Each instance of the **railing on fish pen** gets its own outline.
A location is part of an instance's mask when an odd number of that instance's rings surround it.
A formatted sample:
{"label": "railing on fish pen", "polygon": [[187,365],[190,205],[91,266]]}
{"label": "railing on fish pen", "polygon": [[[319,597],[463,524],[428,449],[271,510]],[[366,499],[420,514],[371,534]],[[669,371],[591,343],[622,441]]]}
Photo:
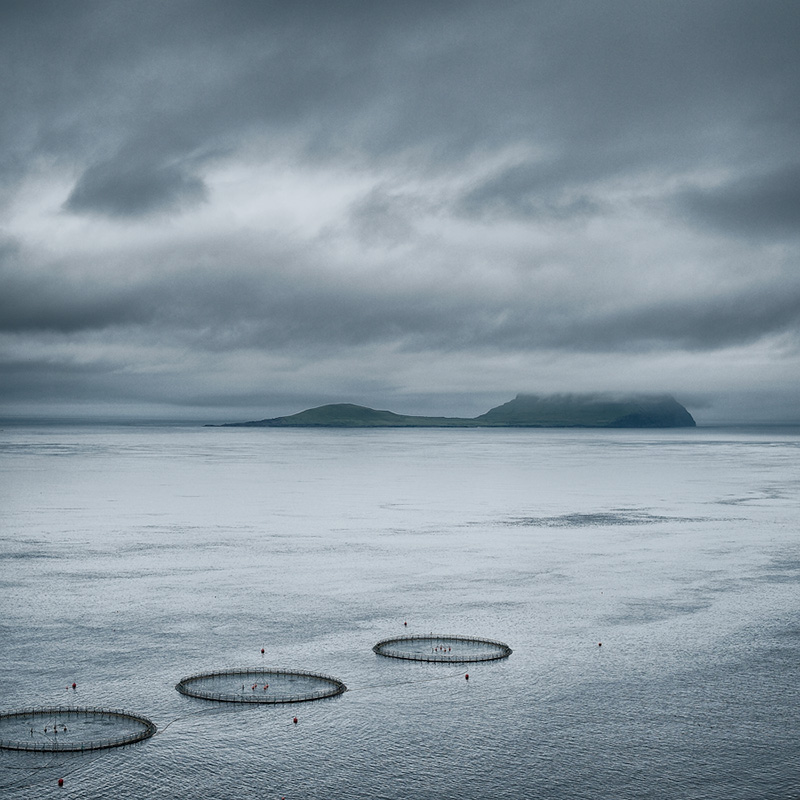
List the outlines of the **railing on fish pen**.
{"label": "railing on fish pen", "polygon": [[[54,707],[31,707],[0,713],[0,749],[36,752],[82,752],[130,745],[148,739],[156,733],[157,727],[152,721],[142,716],[118,709],[66,706]],[[73,721],[76,717],[88,719],[116,719],[135,724],[138,729],[120,736],[95,738],[89,740],[72,738],[63,734],[69,733],[63,719]],[[22,738],[10,739],[2,737],[2,729],[5,723],[16,721],[20,722],[27,717],[32,721],[44,717],[48,718],[55,717],[61,721],[53,723],[53,731],[47,740],[33,739],[34,727],[30,725],[31,741]],[[64,726],[60,738],[57,728],[58,723]]]}
{"label": "railing on fish pen", "polygon": [[[332,676],[308,671],[265,668],[249,668],[208,672],[183,678],[175,686],[176,690],[185,695],[197,698],[219,702],[255,704],[280,704],[304,702],[338,696],[348,689],[342,681]],[[269,694],[261,693],[252,694],[247,692],[243,685],[241,691],[214,691],[196,686],[202,682],[228,678],[243,678],[247,680],[254,678],[269,679],[280,678],[299,678],[326,685],[321,690],[288,693],[273,689]]]}
{"label": "railing on fish pen", "polygon": [[[376,654],[388,657],[407,660],[446,663],[465,663],[497,660],[506,658],[512,654],[512,649],[505,643],[485,638],[430,634],[393,637],[379,641],[372,649]],[[399,648],[395,645],[406,645],[412,647],[426,643],[430,645],[430,652],[424,652],[420,649]],[[486,652],[464,651],[472,645],[477,645],[486,648]]]}

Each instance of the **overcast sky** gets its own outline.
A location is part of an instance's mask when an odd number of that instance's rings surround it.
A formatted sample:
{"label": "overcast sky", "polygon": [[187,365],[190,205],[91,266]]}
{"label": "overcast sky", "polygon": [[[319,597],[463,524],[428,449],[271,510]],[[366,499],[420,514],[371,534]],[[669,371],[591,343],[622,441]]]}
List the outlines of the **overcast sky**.
{"label": "overcast sky", "polygon": [[800,4],[795,0],[580,0],[408,1],[118,0],[0,0],[0,413],[146,414],[217,421],[270,417],[329,402],[349,401],[405,413],[475,415],[522,392],[632,391],[673,393],[700,421],[800,418]]}

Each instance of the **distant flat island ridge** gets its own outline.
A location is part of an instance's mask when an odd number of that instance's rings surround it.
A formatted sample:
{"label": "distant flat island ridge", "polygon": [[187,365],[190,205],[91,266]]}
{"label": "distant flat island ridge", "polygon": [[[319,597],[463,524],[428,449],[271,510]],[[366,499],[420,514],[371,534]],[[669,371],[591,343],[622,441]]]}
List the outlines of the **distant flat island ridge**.
{"label": "distant flat island ridge", "polygon": [[555,428],[574,427],[597,428],[661,428],[696,427],[695,421],[686,408],[669,395],[564,394],[548,395],[518,394],[514,399],[475,418],[409,416],[347,403],[328,404],[291,415],[255,421],[232,423],[212,427],[270,427],[383,428],[423,427],[498,428]]}

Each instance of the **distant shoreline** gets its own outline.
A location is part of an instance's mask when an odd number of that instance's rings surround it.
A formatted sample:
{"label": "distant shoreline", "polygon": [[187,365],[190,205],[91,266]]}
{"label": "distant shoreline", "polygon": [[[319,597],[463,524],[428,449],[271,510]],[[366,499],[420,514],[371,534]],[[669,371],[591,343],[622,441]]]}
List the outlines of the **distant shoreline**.
{"label": "distant shoreline", "polygon": [[695,421],[686,408],[669,395],[636,395],[622,396],[606,394],[581,395],[567,394],[546,396],[518,394],[514,399],[475,418],[458,418],[403,415],[349,403],[336,403],[305,410],[294,415],[208,427],[292,427],[315,428],[622,428],[677,428],[696,427]]}
{"label": "distant shoreline", "polygon": [[[222,422],[209,423],[201,419],[165,418],[153,419],[147,418],[141,419],[126,417],[105,418],[87,417],[10,417],[0,418],[0,432],[27,428],[68,428],[85,429],[105,427],[112,428],[147,428],[151,429],[166,428],[197,429],[250,428],[257,427],[279,430],[349,429],[336,426],[256,426]],[[725,421],[721,422],[699,422],[692,428],[601,428],[608,431],[643,430],[674,430],[706,432],[723,431],[750,433],[781,433],[800,435],[800,421],[762,422]],[[458,427],[404,426],[411,430],[421,430],[425,428],[432,430],[524,430],[533,431],[562,430],[566,431],[599,430],[593,427],[539,426],[463,426]],[[400,430],[400,428],[353,427],[349,430]]]}

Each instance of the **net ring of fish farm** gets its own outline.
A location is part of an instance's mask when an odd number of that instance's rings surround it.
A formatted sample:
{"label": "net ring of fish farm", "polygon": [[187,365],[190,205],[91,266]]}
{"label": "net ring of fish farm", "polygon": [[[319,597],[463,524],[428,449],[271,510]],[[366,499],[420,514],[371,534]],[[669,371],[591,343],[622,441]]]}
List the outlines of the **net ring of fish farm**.
{"label": "net ring of fish farm", "polygon": [[347,687],[341,680],[327,675],[299,670],[265,669],[261,668],[219,671],[200,674],[183,678],[175,687],[181,694],[202,699],[223,702],[257,704],[274,704],[304,702],[337,696],[345,692]]}
{"label": "net ring of fish farm", "polygon": [[39,752],[82,752],[129,745],[149,738],[157,732],[156,725],[148,719],[139,715],[114,709],[60,706],[27,708],[14,711],[0,713],[0,749]]}
{"label": "net ring of fish farm", "polygon": [[481,638],[429,634],[431,635],[395,637],[383,640],[374,645],[373,650],[376,654],[392,658],[416,661],[448,663],[462,663],[488,661],[506,658],[513,652],[510,647],[502,642]]}

